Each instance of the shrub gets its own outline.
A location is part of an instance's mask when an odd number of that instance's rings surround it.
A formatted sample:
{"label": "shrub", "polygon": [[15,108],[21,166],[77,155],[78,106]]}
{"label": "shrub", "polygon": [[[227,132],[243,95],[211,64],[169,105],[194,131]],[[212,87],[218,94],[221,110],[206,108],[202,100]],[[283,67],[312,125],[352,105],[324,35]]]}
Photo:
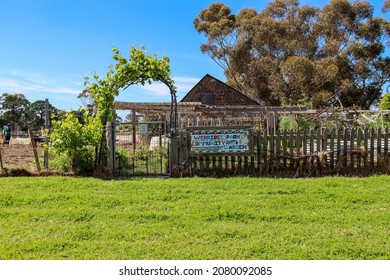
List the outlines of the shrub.
{"label": "shrub", "polygon": [[304,116],[296,116],[298,117],[290,116],[283,116],[281,117],[280,118],[279,125],[279,129],[282,130],[299,130],[297,129],[304,130],[309,130],[312,126],[309,120]]}
{"label": "shrub", "polygon": [[127,151],[118,148],[115,152],[116,153],[117,167],[117,173],[118,171],[121,175],[125,171],[131,167],[129,156],[127,152]]}
{"label": "shrub", "polygon": [[56,163],[58,167],[64,171],[69,171],[70,168],[75,174],[85,174],[90,172],[93,170],[94,148],[98,146],[101,136],[101,126],[97,120],[90,116],[86,110],[83,110],[85,124],[81,124],[77,117],[73,113],[68,113],[62,121],[53,121],[53,131],[50,136],[51,144],[50,148],[58,160]]}

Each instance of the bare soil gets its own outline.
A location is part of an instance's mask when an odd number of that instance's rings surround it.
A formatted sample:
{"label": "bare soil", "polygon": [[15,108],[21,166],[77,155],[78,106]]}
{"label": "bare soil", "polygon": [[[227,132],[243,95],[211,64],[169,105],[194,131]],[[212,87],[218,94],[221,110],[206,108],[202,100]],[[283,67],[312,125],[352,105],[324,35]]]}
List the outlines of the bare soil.
{"label": "bare soil", "polygon": [[[4,145],[0,145],[0,150],[3,167],[9,169],[13,168],[16,169],[25,169],[29,171],[36,171],[35,159],[33,149],[31,145],[16,144],[6,145],[2,144]],[[37,154],[40,160],[43,156],[41,147],[37,147]]]}

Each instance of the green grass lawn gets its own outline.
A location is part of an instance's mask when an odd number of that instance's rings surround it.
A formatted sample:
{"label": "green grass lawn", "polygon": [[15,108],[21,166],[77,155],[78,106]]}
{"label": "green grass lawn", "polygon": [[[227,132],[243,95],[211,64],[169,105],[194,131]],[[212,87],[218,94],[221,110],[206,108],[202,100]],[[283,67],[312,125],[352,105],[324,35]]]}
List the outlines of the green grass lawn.
{"label": "green grass lawn", "polygon": [[366,178],[275,179],[242,178],[216,179],[199,178],[167,179],[102,180],[89,178],[49,177],[27,178],[0,178],[0,259],[207,259],[390,259],[390,175]]}

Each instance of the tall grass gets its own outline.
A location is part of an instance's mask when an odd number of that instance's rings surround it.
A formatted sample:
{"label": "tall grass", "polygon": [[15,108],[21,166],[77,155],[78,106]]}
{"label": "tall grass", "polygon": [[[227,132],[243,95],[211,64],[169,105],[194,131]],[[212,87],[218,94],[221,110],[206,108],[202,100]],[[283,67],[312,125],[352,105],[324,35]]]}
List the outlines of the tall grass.
{"label": "tall grass", "polygon": [[111,181],[88,178],[51,177],[43,178],[0,178],[0,259],[390,259],[390,176],[380,176],[368,178],[274,179],[242,178],[218,179],[197,178],[175,179],[142,179]]}

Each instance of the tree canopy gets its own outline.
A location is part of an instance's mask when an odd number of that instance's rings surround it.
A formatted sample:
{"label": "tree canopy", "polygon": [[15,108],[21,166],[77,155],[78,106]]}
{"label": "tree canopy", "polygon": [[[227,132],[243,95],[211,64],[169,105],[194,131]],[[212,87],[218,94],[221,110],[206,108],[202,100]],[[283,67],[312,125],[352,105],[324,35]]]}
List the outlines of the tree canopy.
{"label": "tree canopy", "polygon": [[[38,100],[31,103],[25,96],[24,94],[20,93],[13,94],[7,93],[3,93],[0,97],[0,124],[4,125],[7,123],[11,123],[13,127],[17,127],[22,130],[26,130],[30,127],[34,130],[38,130],[43,128],[45,124],[45,100]],[[53,106],[49,103],[49,109],[51,113],[56,114],[58,113],[58,109]]]}
{"label": "tree canopy", "polygon": [[[269,3],[263,11],[259,12],[254,9],[244,8],[237,15],[232,14],[230,8],[222,3],[214,3],[202,11],[194,20],[195,29],[206,36],[207,42],[201,46],[202,52],[207,54],[223,68],[229,84],[265,105],[286,105],[309,104],[319,107],[341,102],[345,106],[356,106],[367,108],[378,103],[384,85],[390,81],[390,58],[384,54],[386,42],[389,42],[389,22],[382,18],[373,16],[373,6],[368,2],[341,0],[333,0],[322,8],[299,4],[298,0],[276,0]],[[388,9],[389,5],[388,0],[383,9]]]}

